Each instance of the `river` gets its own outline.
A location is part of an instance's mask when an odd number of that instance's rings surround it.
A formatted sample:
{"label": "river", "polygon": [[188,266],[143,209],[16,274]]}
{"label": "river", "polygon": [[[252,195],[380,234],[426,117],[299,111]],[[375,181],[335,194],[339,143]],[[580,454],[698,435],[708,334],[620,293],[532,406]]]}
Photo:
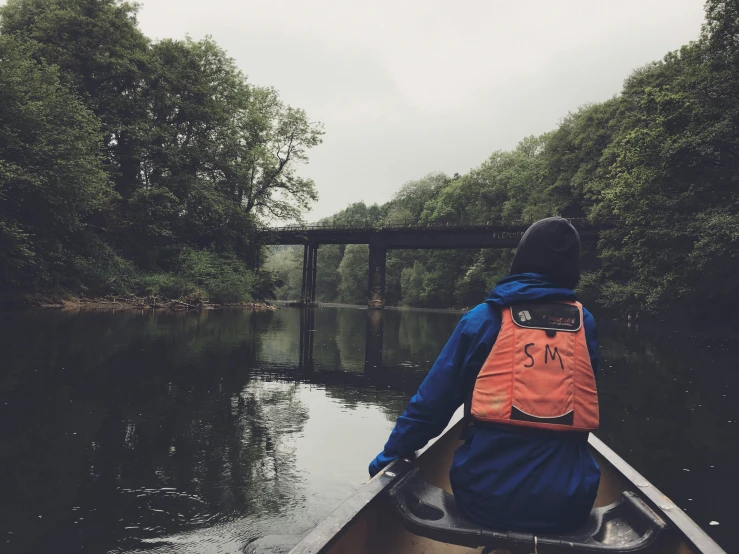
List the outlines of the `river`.
{"label": "river", "polygon": [[[219,311],[200,313],[5,311],[0,322],[0,418],[0,553],[97,552],[238,553],[248,541],[265,534],[297,534],[309,529],[367,479],[366,469],[462,314],[390,309],[381,314],[351,307],[322,307],[311,312],[285,307],[273,312]],[[664,491],[726,549],[739,542],[736,463],[739,452],[739,334],[731,328],[702,333],[661,323],[635,326],[605,318],[599,319],[601,426],[597,435]]]}

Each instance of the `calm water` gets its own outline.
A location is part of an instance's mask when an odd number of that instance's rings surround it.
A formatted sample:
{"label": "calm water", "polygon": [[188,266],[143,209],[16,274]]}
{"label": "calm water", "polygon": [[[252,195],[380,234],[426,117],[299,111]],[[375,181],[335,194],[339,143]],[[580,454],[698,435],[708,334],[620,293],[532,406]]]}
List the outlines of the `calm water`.
{"label": "calm water", "polygon": [[[0,327],[0,418],[0,552],[118,552],[237,553],[251,539],[266,534],[302,533],[319,521],[368,478],[365,471],[461,314],[387,310],[382,317],[354,308],[322,308],[311,313],[287,308],[265,313],[230,311],[199,314],[75,313],[47,311],[4,312]],[[702,337],[691,330],[648,327],[628,329],[624,323],[600,320],[602,430],[597,434],[678,503],[725,548],[739,540],[735,461],[739,453],[738,336],[727,330]]]}

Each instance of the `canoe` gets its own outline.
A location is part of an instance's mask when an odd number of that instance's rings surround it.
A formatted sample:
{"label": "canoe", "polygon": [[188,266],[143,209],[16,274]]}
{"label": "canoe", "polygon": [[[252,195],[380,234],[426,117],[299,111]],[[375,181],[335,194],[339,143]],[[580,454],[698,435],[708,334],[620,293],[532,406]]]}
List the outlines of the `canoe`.
{"label": "canoe", "polygon": [[481,528],[465,519],[459,512],[451,492],[448,475],[454,451],[460,443],[462,411],[458,410],[446,430],[416,455],[416,460],[398,459],[361,487],[332,513],[304,536],[281,548],[276,542],[262,550],[257,542],[245,552],[289,552],[293,554],[422,554],[460,554],[476,552],[503,554],[605,553],[636,552],[643,554],[726,554],[695,522],[612,450],[591,433],[588,444],[601,469],[602,475],[596,503],[587,524],[576,532],[565,535],[539,535]]}

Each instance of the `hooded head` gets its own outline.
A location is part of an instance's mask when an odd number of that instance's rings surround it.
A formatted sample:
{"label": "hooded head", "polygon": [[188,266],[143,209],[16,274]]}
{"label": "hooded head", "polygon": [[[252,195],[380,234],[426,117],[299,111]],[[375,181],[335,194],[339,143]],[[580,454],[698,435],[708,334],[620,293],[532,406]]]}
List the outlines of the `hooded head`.
{"label": "hooded head", "polygon": [[551,217],[537,221],[529,227],[520,240],[510,270],[510,275],[525,273],[536,273],[546,276],[558,285],[571,289],[577,285],[580,277],[580,238],[575,228],[565,219],[558,217]]}

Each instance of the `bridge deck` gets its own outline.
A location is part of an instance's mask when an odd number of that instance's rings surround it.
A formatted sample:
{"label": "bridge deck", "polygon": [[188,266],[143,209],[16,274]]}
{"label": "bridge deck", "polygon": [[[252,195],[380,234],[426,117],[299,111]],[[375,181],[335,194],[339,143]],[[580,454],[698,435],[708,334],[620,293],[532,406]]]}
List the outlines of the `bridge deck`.
{"label": "bridge deck", "polygon": [[[429,225],[421,226],[417,224],[401,225],[343,227],[323,226],[299,226],[265,229],[259,233],[259,239],[262,244],[284,245],[303,244],[374,244],[381,245],[388,249],[448,249],[471,248],[515,248],[529,224],[502,225],[498,224],[461,226],[457,225]],[[572,220],[583,242],[597,241],[599,232],[604,225],[593,225],[580,220]]]}

